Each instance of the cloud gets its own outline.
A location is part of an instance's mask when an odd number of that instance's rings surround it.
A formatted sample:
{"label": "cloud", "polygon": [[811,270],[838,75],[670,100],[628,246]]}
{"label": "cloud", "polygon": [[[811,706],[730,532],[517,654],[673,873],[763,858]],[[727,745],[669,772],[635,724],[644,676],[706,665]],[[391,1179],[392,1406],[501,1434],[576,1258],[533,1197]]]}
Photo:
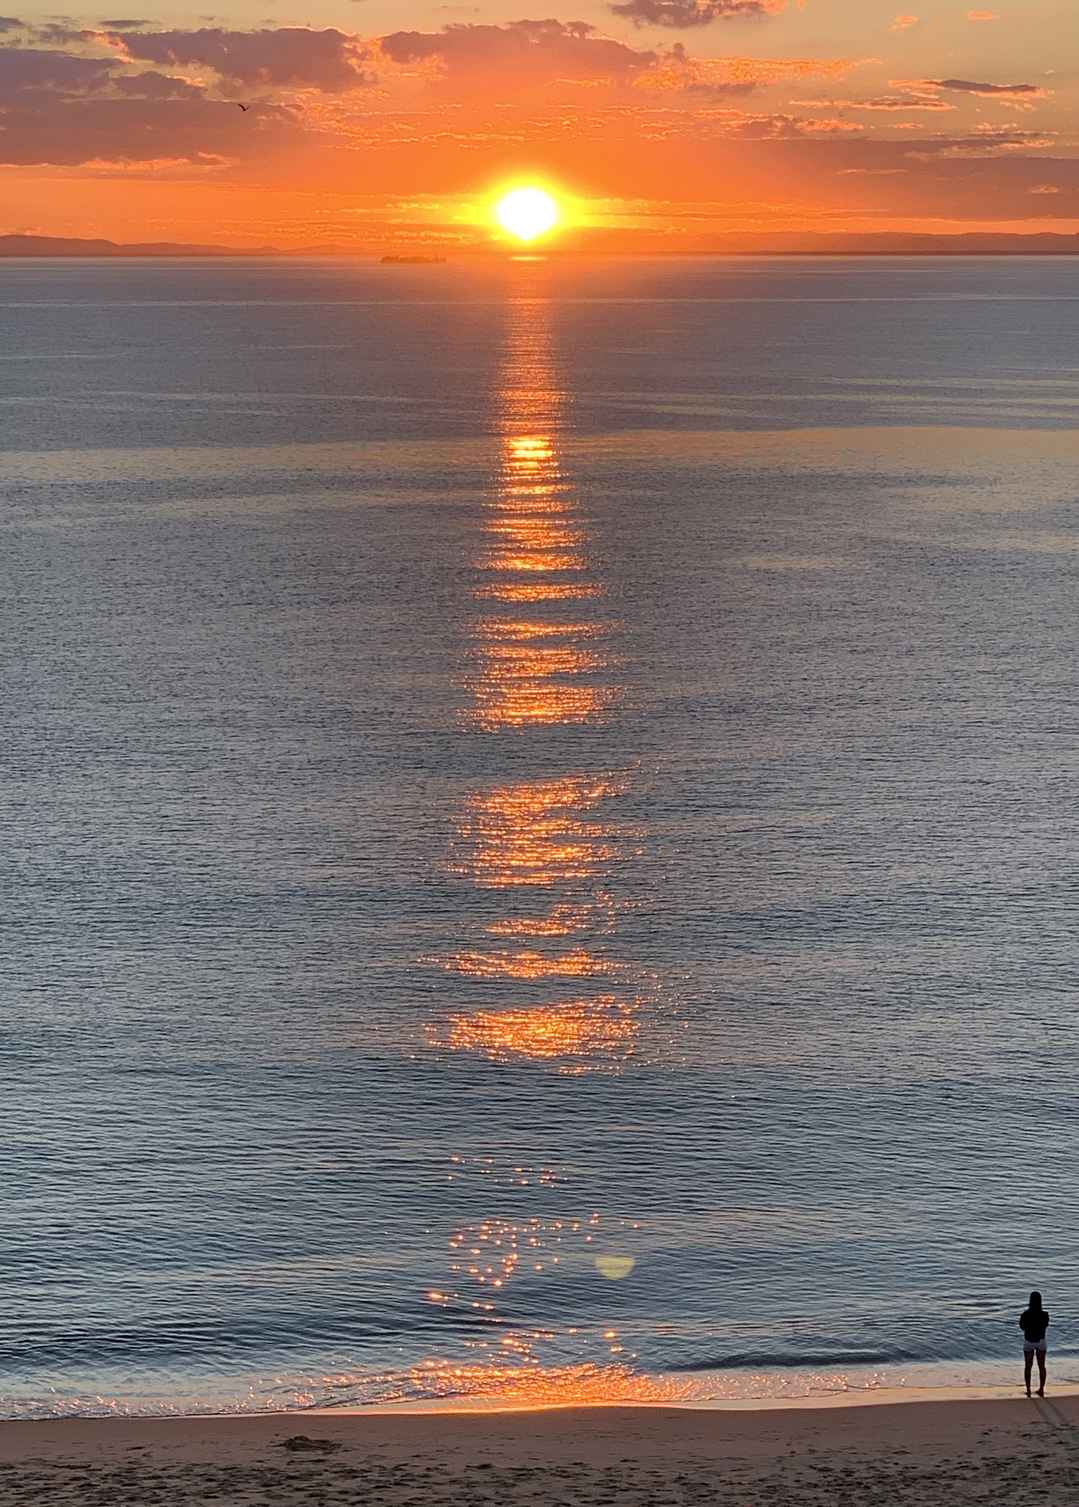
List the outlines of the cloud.
{"label": "cloud", "polygon": [[717,20],[746,19],[760,19],[777,12],[785,7],[785,0],[624,0],[624,3],[613,3],[608,6],[613,13],[631,20],[637,26],[650,26],[674,29],[689,29],[709,25]]}
{"label": "cloud", "polygon": [[193,99],[205,97],[205,90],[184,80],[151,70],[115,79],[115,86],[120,93],[126,96],[148,99]]}
{"label": "cloud", "polygon": [[894,32],[901,32],[909,29],[919,24],[920,20],[919,16],[911,14],[899,14],[894,19],[888,29]]}
{"label": "cloud", "polygon": [[622,43],[594,35],[595,28],[583,22],[562,22],[551,19],[509,22],[504,25],[453,23],[436,32],[398,32],[380,38],[381,52],[398,65],[439,63],[448,74],[478,74],[485,78],[513,84],[519,82],[584,81],[608,78],[628,78],[650,66],[657,59],[654,52],[637,50]]}
{"label": "cloud", "polygon": [[990,23],[1000,20],[999,14],[990,11],[973,9],[966,12],[966,20],[971,23]]}
{"label": "cloud", "polygon": [[340,93],[370,82],[358,65],[365,54],[357,38],[332,28],[319,31],[294,26],[245,32],[206,28],[193,31],[169,31],[148,33],[112,32],[108,38],[125,56],[164,65],[203,65],[229,81],[255,87],[278,85],[307,86],[328,93]]}
{"label": "cloud", "polygon": [[1025,83],[1001,85],[952,78],[936,80],[932,79],[924,81],[923,86],[959,92],[963,92],[986,96],[1043,96],[1043,91],[1037,86]]}
{"label": "cloud", "polygon": [[151,24],[150,20],[139,18],[103,19],[100,24],[104,29],[117,31],[137,29]]}
{"label": "cloud", "polygon": [[47,49],[0,47],[0,98],[17,96],[30,91],[78,93],[96,90],[109,81],[114,65],[112,61],[78,57]]}
{"label": "cloud", "polygon": [[74,27],[70,20],[59,22],[50,22],[29,29],[36,40],[59,46],[93,39],[93,33]]}
{"label": "cloud", "polygon": [[1057,195],[1063,192],[1058,185],[1049,183],[1041,183],[1030,187],[1029,192],[1033,195],[1046,196]]}
{"label": "cloud", "polygon": [[7,32],[24,28],[24,24],[20,19],[12,17],[0,16],[0,34]]}

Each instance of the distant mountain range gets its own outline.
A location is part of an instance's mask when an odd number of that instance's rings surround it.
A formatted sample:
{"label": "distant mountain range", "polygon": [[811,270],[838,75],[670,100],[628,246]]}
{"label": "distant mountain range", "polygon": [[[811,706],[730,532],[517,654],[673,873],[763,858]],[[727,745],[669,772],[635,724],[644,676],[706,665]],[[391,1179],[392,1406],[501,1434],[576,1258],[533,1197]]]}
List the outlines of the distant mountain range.
{"label": "distant mountain range", "polygon": [[[1036,233],[1030,235],[982,233],[946,235],[889,232],[868,234],[792,234],[754,234],[688,239],[678,252],[690,255],[895,255],[1079,255],[1079,234]],[[270,246],[244,248],[164,242],[122,244],[103,239],[75,239],[16,234],[0,236],[0,258],[31,257],[96,258],[163,257],[373,256],[377,251],[333,246],[283,250]],[[662,250],[645,238],[638,240],[630,233],[600,232],[544,248],[546,255],[674,255],[668,243]],[[461,255],[490,255],[502,250],[479,240],[474,246],[459,247]]]}

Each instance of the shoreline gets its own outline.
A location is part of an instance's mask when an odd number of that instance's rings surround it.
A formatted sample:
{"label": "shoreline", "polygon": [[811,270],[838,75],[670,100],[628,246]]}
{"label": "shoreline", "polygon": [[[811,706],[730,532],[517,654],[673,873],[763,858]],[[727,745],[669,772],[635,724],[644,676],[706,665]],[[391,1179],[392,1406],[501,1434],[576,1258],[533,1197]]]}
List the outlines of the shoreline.
{"label": "shoreline", "polygon": [[5,1507],[148,1507],[199,1507],[212,1501],[299,1507],[303,1503],[384,1503],[388,1507],[519,1507],[645,1507],[669,1503],[673,1507],[824,1507],[840,1499],[848,1507],[969,1507],[1032,1491],[1045,1507],[1071,1507],[1079,1498],[1079,1390],[1053,1392],[1043,1401],[1013,1396],[926,1396],[913,1390],[906,1398],[876,1394],[873,1405],[850,1404],[846,1396],[800,1405],[710,1408],[644,1404],[487,1411],[372,1410],[160,1418],[103,1417],[0,1422],[0,1503]]}
{"label": "shoreline", "polygon": [[[202,1416],[289,1417],[481,1417],[562,1412],[629,1410],[687,1414],[828,1411],[880,1407],[902,1407],[914,1404],[947,1406],[956,1403],[1027,1402],[1020,1381],[1013,1384],[880,1385],[872,1387],[813,1391],[798,1395],[754,1396],[672,1401],[650,1398],[605,1401],[530,1403],[501,1402],[497,1399],[465,1398],[458,1403],[445,1399],[372,1405],[311,1407],[264,1414],[227,1414]],[[1054,1384],[1051,1379],[1047,1398],[1079,1397],[1079,1381],[1063,1380]]]}
{"label": "shoreline", "polygon": [[[162,1424],[179,1425],[213,1421],[238,1424],[263,1421],[298,1422],[307,1419],[483,1418],[560,1413],[633,1412],[698,1415],[737,1413],[743,1414],[826,1411],[919,1405],[944,1407],[959,1403],[995,1404],[1027,1400],[1019,1380],[1013,1382],[933,1382],[891,1383],[818,1389],[799,1393],[758,1394],[704,1397],[618,1396],[607,1399],[590,1397],[545,1400],[517,1400],[493,1394],[414,1398],[397,1402],[307,1403],[286,1407],[180,1410],[149,1412],[125,1411],[122,1406],[99,1412],[51,1413],[34,1417],[0,1414],[0,1432],[22,1427],[109,1424]],[[1050,1377],[1047,1400],[1079,1397],[1079,1379]]]}

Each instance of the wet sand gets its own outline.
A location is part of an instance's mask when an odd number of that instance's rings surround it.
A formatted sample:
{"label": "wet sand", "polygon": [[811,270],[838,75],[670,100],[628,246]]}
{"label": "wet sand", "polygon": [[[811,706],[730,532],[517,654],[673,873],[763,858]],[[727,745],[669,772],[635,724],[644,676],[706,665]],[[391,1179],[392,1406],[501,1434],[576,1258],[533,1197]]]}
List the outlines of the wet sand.
{"label": "wet sand", "polygon": [[1079,1395],[1045,1399],[916,1401],[884,1405],[702,1410],[622,1407],[477,1414],[298,1414],[235,1418],[62,1420],[0,1423],[0,1503],[5,1507],[184,1507],[188,1504],[273,1504],[277,1507],[337,1507],[357,1503],[404,1507],[685,1507],[970,1507],[1027,1499],[1046,1507],[1072,1507],[1079,1502]]}

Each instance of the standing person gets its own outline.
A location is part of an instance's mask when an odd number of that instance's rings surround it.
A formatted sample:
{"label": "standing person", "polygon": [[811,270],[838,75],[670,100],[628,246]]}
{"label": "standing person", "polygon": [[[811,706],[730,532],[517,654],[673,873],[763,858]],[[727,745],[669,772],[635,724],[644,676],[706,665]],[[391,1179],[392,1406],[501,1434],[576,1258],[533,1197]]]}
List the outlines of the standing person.
{"label": "standing person", "polygon": [[1049,1323],[1049,1312],[1043,1308],[1040,1291],[1031,1291],[1028,1308],[1019,1317],[1019,1324],[1024,1336],[1024,1378],[1027,1396],[1031,1397],[1031,1379],[1033,1360],[1037,1356],[1039,1372],[1039,1386],[1037,1395],[1043,1398],[1046,1379],[1046,1333]]}

